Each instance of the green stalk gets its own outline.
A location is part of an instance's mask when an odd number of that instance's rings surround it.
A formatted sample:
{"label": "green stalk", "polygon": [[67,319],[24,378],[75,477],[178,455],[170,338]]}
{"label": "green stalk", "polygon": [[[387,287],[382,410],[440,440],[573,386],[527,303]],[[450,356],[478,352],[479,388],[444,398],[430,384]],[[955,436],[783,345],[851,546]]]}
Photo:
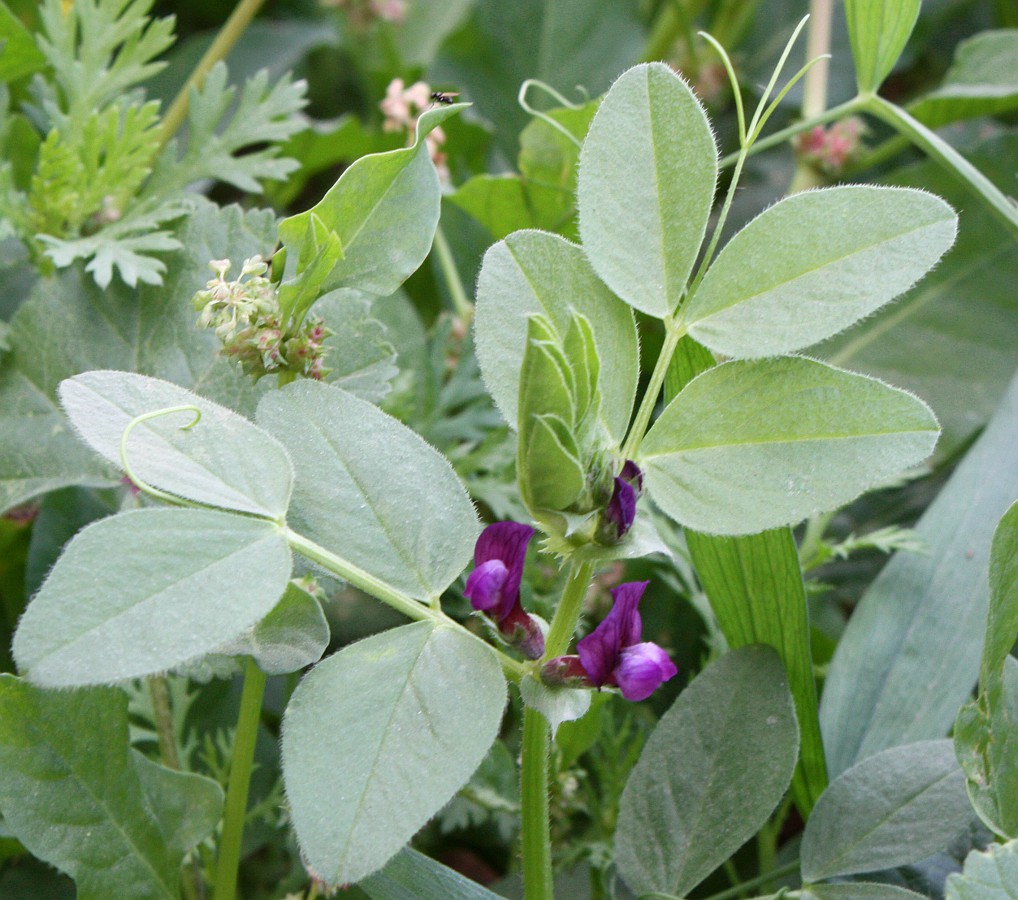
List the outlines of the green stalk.
{"label": "green stalk", "polygon": [[[807,33],[806,60],[819,59],[805,74],[801,110],[802,118],[806,120],[822,114],[827,104],[827,93],[830,41],[833,7],[833,0],[810,0],[810,19]],[[825,183],[821,175],[804,159],[798,158],[788,194],[796,193]]]}
{"label": "green stalk", "polygon": [[984,175],[949,144],[903,109],[876,95],[869,95],[863,99],[863,108],[905,136],[974,193],[991,213],[1018,238],[1018,207]]}
{"label": "green stalk", "polygon": [[434,249],[455,310],[458,317],[466,324],[470,322],[473,316],[473,305],[468,297],[459,274],[451,249],[440,225],[438,225],[434,237]]}
{"label": "green stalk", "polygon": [[552,900],[553,892],[548,791],[548,775],[550,732],[548,722],[541,713],[528,706],[524,711],[523,737],[521,759],[521,792],[522,814],[521,841],[525,900]]}
{"label": "green stalk", "polygon": [[224,59],[239,39],[264,2],[264,0],[240,0],[212,43],[193,70],[188,80],[178,93],[163,119],[160,137],[160,147],[165,146],[182,124],[188,112],[191,88],[200,88],[206,76],[216,63]]}
{"label": "green stalk", "polygon": [[664,324],[666,330],[663,344],[646,390],[641,399],[641,403],[622,450],[623,459],[634,459],[644,435],[649,427],[650,420],[676,347],[685,330],[675,327],[671,321],[666,319]]}
{"label": "green stalk", "polygon": [[172,715],[168,688],[165,676],[160,675],[148,677],[148,682],[150,694],[153,706],[154,720],[156,728],[161,760],[166,767],[179,771],[181,767],[172,726]]}
{"label": "green stalk", "polygon": [[567,651],[576,627],[589,584],[594,570],[594,564],[590,562],[574,562],[571,567],[566,585],[553,617],[545,642],[545,660],[562,655]]}
{"label": "green stalk", "polygon": [[216,868],[214,900],[235,900],[239,869],[242,839],[248,801],[248,794],[266,677],[250,656],[247,661],[226,795],[224,821]]}

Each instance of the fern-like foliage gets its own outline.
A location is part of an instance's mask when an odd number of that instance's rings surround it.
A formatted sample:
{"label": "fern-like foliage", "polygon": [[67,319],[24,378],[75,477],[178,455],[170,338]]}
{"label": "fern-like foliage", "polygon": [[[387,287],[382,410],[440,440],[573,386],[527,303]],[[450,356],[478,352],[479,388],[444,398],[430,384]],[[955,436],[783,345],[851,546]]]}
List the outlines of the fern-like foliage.
{"label": "fern-like foliage", "polygon": [[[164,142],[159,104],[145,100],[143,83],[164,66],[157,58],[173,41],[173,18],[149,19],[153,0],[43,0],[40,10],[42,33],[35,37],[49,68],[34,77],[24,114],[38,132],[40,141],[30,176],[21,179],[10,161],[0,165],[0,234],[20,236],[42,268],[67,266],[82,259],[98,284],[105,287],[117,273],[127,284],[160,283],[165,269],[157,254],[180,247],[171,224],[188,211],[187,189],[219,180],[247,192],[259,192],[263,179],[282,179],[299,165],[279,156],[279,145],[303,127],[304,84],[285,78],[271,86],[266,72],[260,72],[239,89],[228,85],[225,65],[214,67],[201,90],[191,90],[187,140]],[[0,132],[11,118],[2,102]]]}

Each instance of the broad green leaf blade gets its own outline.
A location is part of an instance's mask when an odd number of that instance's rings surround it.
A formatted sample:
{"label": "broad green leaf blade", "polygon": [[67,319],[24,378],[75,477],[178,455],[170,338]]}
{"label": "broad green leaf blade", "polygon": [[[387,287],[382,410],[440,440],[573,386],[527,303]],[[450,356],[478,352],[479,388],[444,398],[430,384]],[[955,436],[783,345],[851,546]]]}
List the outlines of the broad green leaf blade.
{"label": "broad green leaf blade", "polygon": [[190,428],[196,414],[192,409],[142,421],[131,430],[126,445],[126,460],[136,476],[148,484],[198,503],[278,519],[285,514],[292,488],[293,466],[279,442],[241,416],[170,382],[128,372],[91,371],[63,381],[58,390],[62,407],[85,442],[120,468],[122,436],[135,417],[178,406],[197,406],[201,419]]}
{"label": "broad green leaf blade", "polygon": [[592,328],[600,362],[601,418],[609,434],[620,443],[625,436],[632,410],[639,373],[637,333],[632,311],[608,290],[597,277],[580,248],[555,235],[534,231],[514,233],[487,250],[478,279],[475,327],[477,353],[486,386],[509,425],[517,427],[521,367],[526,346],[529,315],[543,313],[563,341],[576,312],[585,316]]}
{"label": "broad green leaf blade", "polygon": [[[222,816],[224,799],[223,790],[215,780],[192,772],[177,771],[158,764],[132,749],[131,756],[143,791],[163,833],[166,848],[179,859],[214,831]],[[87,726],[91,735],[93,726]]]}
{"label": "broad green leaf blade", "polygon": [[797,758],[798,736],[793,704],[782,665],[773,649],[756,646],[737,649],[710,665],[682,692],[649,739],[621,797],[615,847],[619,871],[629,888],[638,895],[654,891],[683,897],[719,866],[764,824],[788,787]]}
{"label": "broad green leaf blade", "polygon": [[624,301],[644,312],[662,319],[673,312],[684,295],[687,281],[701,246],[712,204],[718,168],[717,150],[706,114],[687,84],[663,63],[637,65],[622,75],[604,98],[582,147],[578,188],[580,232],[584,249],[599,277]]}
{"label": "broad green leaf blade", "polygon": [[843,186],[799,193],[772,205],[733,237],[712,264],[694,297],[680,314],[693,338],[716,353],[735,358],[767,357],[796,351],[829,337],[875,311],[914,285],[953,243],[957,229],[955,212],[938,197],[911,189],[874,186]]}
{"label": "broad green leaf blade", "polygon": [[1006,659],[1018,638],[1018,501],[1005,512],[995,530],[991,546],[989,570],[990,598],[986,627],[985,643],[982,656],[981,681],[985,689],[995,677],[999,676]]}
{"label": "broad green leaf blade", "polygon": [[[926,188],[943,197],[959,209],[959,238],[951,253],[906,296],[823,345],[815,351],[835,365],[870,374],[914,392],[932,406],[944,429],[937,451],[938,460],[948,460],[974,437],[994,412],[1018,366],[1018,343],[1012,339],[1018,331],[1018,294],[1009,288],[1018,281],[1018,254],[1014,253],[1015,240],[959,187],[948,172],[932,162],[906,168],[892,175],[893,183]],[[1018,154],[1018,134],[981,141],[967,157],[1005,192],[1015,193],[1015,159]]]}
{"label": "broad green leaf blade", "polygon": [[305,380],[266,395],[258,409],[257,422],[281,441],[295,460],[297,475],[288,521],[295,531],[394,587],[422,600],[439,595],[462,571],[471,556],[480,525],[464,488],[447,461],[411,430],[372,405],[341,390]]}
{"label": "broad green leaf blade", "polygon": [[407,846],[380,871],[360,881],[358,887],[372,900],[412,900],[417,897],[432,897],[444,900],[500,900],[500,895],[493,893],[474,881]]}
{"label": "broad green leaf blade", "polygon": [[31,853],[75,878],[79,900],[107,900],[113,896],[127,900],[178,900],[178,868],[183,834],[177,830],[168,840],[151,809],[134,759],[128,752],[127,696],[118,690],[105,688],[71,691],[42,691],[8,674],[0,675],[0,807],[6,824]]}
{"label": "broad green leaf blade", "polygon": [[387,296],[395,291],[421,264],[428,255],[438,221],[441,195],[439,180],[428,151],[425,137],[444,120],[462,109],[462,103],[428,110],[419,119],[415,144],[411,147],[363,157],[352,164],[319,202],[309,210],[286,219],[279,225],[279,237],[290,253],[299,258],[306,240],[311,217],[316,216],[339,237],[343,256],[320,284],[322,292],[342,287],[351,287],[376,296]]}
{"label": "broad green leaf blade", "polygon": [[70,543],[20,621],[13,645],[15,659],[30,681],[45,686],[74,686],[113,682],[162,672],[211,652],[242,634],[272,610],[286,586],[291,567],[290,551],[279,527],[266,521],[214,511],[175,509],[135,510],[98,521],[82,530]]}
{"label": "broad green leaf blade", "polygon": [[972,812],[964,787],[964,775],[959,767],[949,740],[919,742],[890,749],[868,758],[836,778],[816,805],[804,831],[800,853],[803,879],[809,881],[889,868],[920,860],[944,848],[968,826]]}
{"label": "broad green leaf blade", "polygon": [[890,2],[883,0],[846,0],[845,9],[856,72],[856,78],[860,94],[876,91],[890,73],[905,47],[919,14],[920,0],[897,0]]}
{"label": "broad green leaf blade", "polygon": [[357,881],[382,867],[468,779],[484,757],[497,734],[505,698],[505,685],[494,653],[481,642],[457,629],[420,621],[354,643],[315,667],[296,689],[284,717],[282,748],[284,779],[297,837],[310,870],[329,884]]}
{"label": "broad green leaf blade", "polygon": [[803,889],[801,895],[802,900],[923,900],[923,895],[901,887],[887,884],[859,882],[809,885]]}
{"label": "broad green leaf blade", "polygon": [[937,128],[957,120],[1004,113],[1018,106],[1018,29],[1001,29],[980,33],[960,43],[957,48],[954,61],[939,87],[910,105],[909,112],[928,127]]}
{"label": "broad green leaf blade", "polygon": [[0,3],[0,82],[8,83],[34,72],[46,65],[46,58],[38,48],[32,35],[21,21],[8,7],[6,3]]}
{"label": "broad green leaf blade", "polygon": [[985,852],[973,851],[966,857],[963,872],[949,875],[945,887],[945,900],[1011,900],[1014,896],[1014,887],[1018,882],[1018,841],[1012,840],[1005,844],[992,846]]}
{"label": "broad green leaf blade", "polygon": [[[1018,469],[1010,462],[1014,446],[1018,446],[1018,382],[1016,378],[997,414],[915,527],[929,550],[927,556],[900,552],[887,564],[856,607],[828,669],[820,715],[830,772],[835,775],[860,760],[890,746],[947,735],[960,706],[968,700],[978,676],[987,611],[987,572],[992,533],[1004,512],[1018,495]],[[945,623],[950,623],[950,640],[944,640]]]}
{"label": "broad green leaf blade", "polygon": [[311,594],[291,582],[277,604],[255,627],[238,639],[216,650],[217,654],[235,656],[251,656],[263,671],[271,675],[288,674],[318,662],[327,648],[330,640],[330,629],[320,604]]}
{"label": "broad green leaf blade", "polygon": [[777,651],[785,667],[795,704],[800,733],[800,761],[792,786],[797,805],[805,818],[827,785],[826,767],[818,717],[818,704],[811,649],[806,595],[795,542],[790,530],[786,528],[738,537],[712,536],[686,528],[685,537],[696,572],[727,641],[734,648],[756,643],[768,644]]}
{"label": "broad green leaf blade", "polygon": [[377,403],[389,393],[391,380],[400,372],[396,362],[397,353],[389,339],[386,327],[372,315],[370,299],[366,296],[340,290],[323,298],[315,304],[314,314],[322,317],[327,327],[335,333],[324,340],[327,353],[325,362],[329,372],[327,382],[370,402]]}
{"label": "broad green leaf blade", "polygon": [[0,448],[0,508],[6,509],[38,495],[68,485],[108,486],[120,477],[77,439],[57,404],[56,391],[61,380],[92,369],[138,371],[172,381],[242,412],[253,409],[258,390],[235,363],[218,355],[219,341],[210,330],[196,330],[191,295],[209,279],[208,260],[223,258],[240,260],[264,251],[276,240],[275,217],[271,211],[242,212],[237,206],[221,209],[195,198],[195,208],[178,232],[183,249],[163,256],[167,264],[166,282],[160,287],[144,285],[132,290],[118,281],[102,292],[89,277],[74,268],[40,280],[13,318],[9,336],[12,349],[0,364],[0,433],[6,437]]}
{"label": "broad green leaf blade", "polygon": [[867,489],[925,458],[932,450],[939,430],[931,411],[916,397],[872,379],[797,357],[770,360],[730,362],[698,375],[668,406],[642,441],[641,457],[649,492],[657,504],[680,524],[712,534],[746,534],[800,521],[808,516],[846,503]]}

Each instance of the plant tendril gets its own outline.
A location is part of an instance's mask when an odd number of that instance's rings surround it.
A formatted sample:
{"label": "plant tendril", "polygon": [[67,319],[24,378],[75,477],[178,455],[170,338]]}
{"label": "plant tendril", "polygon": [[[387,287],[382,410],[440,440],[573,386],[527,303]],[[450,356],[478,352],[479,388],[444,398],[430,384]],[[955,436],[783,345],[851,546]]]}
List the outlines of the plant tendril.
{"label": "plant tendril", "polygon": [[194,412],[194,418],[185,425],[180,426],[180,430],[187,430],[193,427],[201,420],[202,412],[198,406],[191,404],[185,404],[161,409],[142,414],[133,418],[124,429],[120,443],[120,461],[125,474],[138,489],[155,498],[179,505],[183,499],[179,497],[160,490],[149,484],[138,476],[128,461],[127,452],[127,442],[130,434],[136,426],[146,421],[163,416],[181,412]]}
{"label": "plant tendril", "polygon": [[518,103],[527,113],[541,120],[563,135],[578,148],[582,148],[582,143],[566,128],[547,114],[530,106],[526,99],[527,92],[531,86],[539,87],[565,107],[572,109],[580,109],[580,104],[571,103],[562,95],[549,85],[537,79],[527,79],[522,83],[518,96]]}

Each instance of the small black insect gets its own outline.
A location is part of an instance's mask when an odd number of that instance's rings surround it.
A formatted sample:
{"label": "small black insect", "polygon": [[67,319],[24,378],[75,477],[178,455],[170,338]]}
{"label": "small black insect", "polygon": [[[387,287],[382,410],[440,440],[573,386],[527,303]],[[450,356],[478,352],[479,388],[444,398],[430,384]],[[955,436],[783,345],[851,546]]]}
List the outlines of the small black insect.
{"label": "small black insect", "polygon": [[436,91],[431,94],[431,98],[434,102],[442,104],[452,104],[456,101],[453,99],[459,96],[459,92],[450,92]]}

